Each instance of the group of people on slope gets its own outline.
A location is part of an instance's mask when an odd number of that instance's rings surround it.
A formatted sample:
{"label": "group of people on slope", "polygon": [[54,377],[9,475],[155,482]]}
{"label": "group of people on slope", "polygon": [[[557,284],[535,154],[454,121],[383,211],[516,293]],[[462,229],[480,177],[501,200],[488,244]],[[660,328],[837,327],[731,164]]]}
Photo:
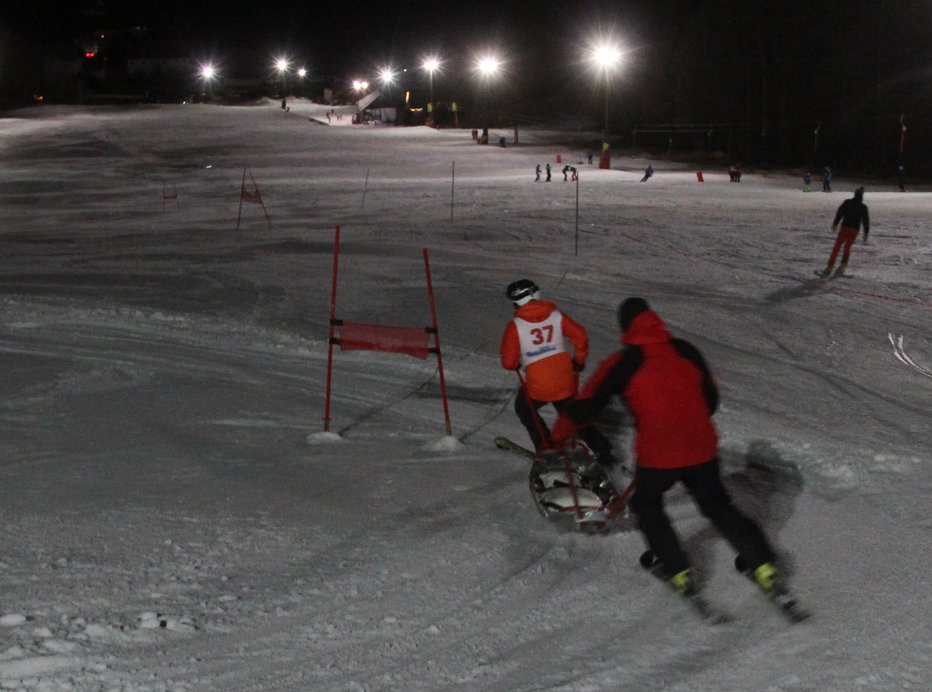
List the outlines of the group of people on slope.
{"label": "group of people on slope", "polygon": [[[648,546],[674,590],[687,595],[697,590],[688,555],[682,547],[663,506],[663,495],[678,482],[683,483],[702,513],[732,545],[764,591],[776,589],[780,580],[775,554],[760,527],[733,505],[721,479],[718,458],[718,435],[712,419],[718,405],[718,390],[714,377],[698,349],[689,342],[672,336],[661,318],[642,297],[631,297],[619,304],[618,315],[622,348],[602,361],[580,391],[577,382],[590,354],[586,330],[551,301],[542,300],[537,284],[525,278],[509,284],[506,292],[515,312],[505,329],[501,341],[501,365],[508,370],[524,371],[521,389],[515,399],[515,412],[527,431],[536,450],[563,449],[577,435],[590,448],[597,463],[609,472],[618,462],[607,439],[591,421],[618,395],[629,409],[635,424],[635,489],[629,505]],[[543,425],[537,411],[550,403],[559,414],[552,430]],[[565,340],[572,344],[572,354],[566,347]]]}
{"label": "group of people on slope", "polygon": [[[578,169],[574,166],[567,164],[562,169],[564,182],[569,180],[578,181]],[[535,182],[541,182],[541,165],[536,163],[535,170]],[[550,182],[552,173],[550,163],[546,163],[546,175],[545,182]],[[567,177],[569,173],[571,177]]]}

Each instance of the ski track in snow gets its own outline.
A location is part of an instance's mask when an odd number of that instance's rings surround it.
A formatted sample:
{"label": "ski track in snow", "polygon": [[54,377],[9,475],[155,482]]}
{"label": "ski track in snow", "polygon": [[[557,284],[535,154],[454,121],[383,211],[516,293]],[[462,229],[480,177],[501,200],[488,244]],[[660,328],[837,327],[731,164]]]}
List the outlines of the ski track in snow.
{"label": "ski track in snow", "polygon": [[[854,246],[852,285],[826,287],[805,277],[831,248],[827,225],[843,195],[801,194],[793,177],[746,175],[738,186],[711,170],[700,186],[691,167],[663,162],[650,183],[638,185],[644,159],[617,157],[613,172],[581,166],[579,255],[575,254],[574,184],[532,184],[534,163],[575,154],[564,133],[527,132],[518,148],[475,147],[467,132],[323,127],[307,121],[312,105],[281,114],[273,105],[250,108],[37,109],[0,122],[1,194],[0,316],[0,689],[81,690],[773,690],[922,689],[932,680],[928,505],[929,371],[919,356],[930,352],[930,249],[917,240],[932,216],[932,195],[867,189],[875,229],[870,246]],[[577,535],[542,522],[527,496],[527,462],[493,448],[493,436],[526,437],[510,408],[518,382],[498,366],[498,340],[510,313],[502,287],[526,274],[590,331],[593,363],[618,347],[614,308],[626,294],[645,294],[675,332],[700,346],[722,385],[722,463],[734,500],[764,524],[813,619],[792,627],[731,566],[733,555],[679,491],[667,503],[711,603],[736,616],[732,624],[708,626],[636,564],[644,543],[627,520],[608,536]],[[420,249],[429,246],[454,432],[463,445],[445,445],[436,362],[368,352],[334,354],[332,436],[321,436],[333,226],[343,226],[337,315],[346,319],[418,326],[429,322]],[[244,164],[255,174],[273,224],[251,207],[236,232],[237,194]],[[629,447],[628,426],[615,418],[610,429],[620,449]],[[452,159],[458,174],[453,222],[449,196]],[[165,180],[179,191],[176,204],[162,205]]]}

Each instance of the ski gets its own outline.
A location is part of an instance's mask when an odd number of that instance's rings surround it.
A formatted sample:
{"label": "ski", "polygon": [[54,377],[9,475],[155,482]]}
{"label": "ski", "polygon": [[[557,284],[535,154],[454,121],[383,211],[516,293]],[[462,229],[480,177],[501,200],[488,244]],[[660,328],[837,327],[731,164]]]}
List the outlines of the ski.
{"label": "ski", "polygon": [[496,447],[505,451],[509,451],[517,454],[531,460],[536,460],[537,456],[535,452],[503,436],[499,436],[494,439]]}
{"label": "ski", "polygon": [[[734,621],[733,616],[718,609],[701,595],[693,591],[685,594],[676,593],[677,597],[687,603],[702,619],[710,624],[724,624]],[[646,550],[641,555],[639,561],[641,566],[650,574],[672,589],[661,568],[661,564],[651,550]]]}
{"label": "ski", "polygon": [[824,274],[822,270],[814,270],[814,275],[824,280],[829,281],[841,278],[847,279],[854,278],[854,275],[846,273],[837,273],[837,271],[829,274]]}
{"label": "ski", "polygon": [[740,555],[735,558],[735,569],[749,579],[761,592],[766,598],[778,608],[781,613],[793,623],[801,622],[811,617],[811,612],[804,608],[786,586],[782,584],[778,584],[768,591],[764,591],[757,583],[752,570],[746,566]]}

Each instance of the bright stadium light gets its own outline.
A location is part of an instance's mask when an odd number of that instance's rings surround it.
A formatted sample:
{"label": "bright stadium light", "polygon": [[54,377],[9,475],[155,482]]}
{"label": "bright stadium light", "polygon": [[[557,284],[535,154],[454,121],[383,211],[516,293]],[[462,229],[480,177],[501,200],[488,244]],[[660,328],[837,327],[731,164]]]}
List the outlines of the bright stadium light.
{"label": "bright stadium light", "polygon": [[395,79],[395,74],[394,70],[390,67],[382,67],[379,72],[379,80],[384,86],[388,86],[394,83]]}
{"label": "bright stadium light", "polygon": [[489,80],[500,72],[502,63],[496,56],[482,56],[476,60],[476,68],[480,75]]}

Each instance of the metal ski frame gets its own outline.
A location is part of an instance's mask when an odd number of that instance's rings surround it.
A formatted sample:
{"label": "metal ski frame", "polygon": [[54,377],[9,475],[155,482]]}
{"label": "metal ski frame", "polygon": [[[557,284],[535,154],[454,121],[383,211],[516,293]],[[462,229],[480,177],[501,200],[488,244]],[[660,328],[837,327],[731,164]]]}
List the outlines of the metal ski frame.
{"label": "metal ski frame", "polygon": [[[516,373],[520,383],[522,393],[525,398],[533,416],[538,433],[542,439],[546,439],[548,436],[546,427],[528,391],[526,382],[519,369]],[[577,525],[584,523],[585,515],[578,498],[577,488],[573,480],[574,476],[574,470],[567,456],[562,455],[565,470],[570,485]],[[636,476],[620,494],[607,505],[602,506],[608,511],[608,519],[617,515],[626,504],[635,490]],[[540,450],[535,450],[539,462],[540,459]]]}

